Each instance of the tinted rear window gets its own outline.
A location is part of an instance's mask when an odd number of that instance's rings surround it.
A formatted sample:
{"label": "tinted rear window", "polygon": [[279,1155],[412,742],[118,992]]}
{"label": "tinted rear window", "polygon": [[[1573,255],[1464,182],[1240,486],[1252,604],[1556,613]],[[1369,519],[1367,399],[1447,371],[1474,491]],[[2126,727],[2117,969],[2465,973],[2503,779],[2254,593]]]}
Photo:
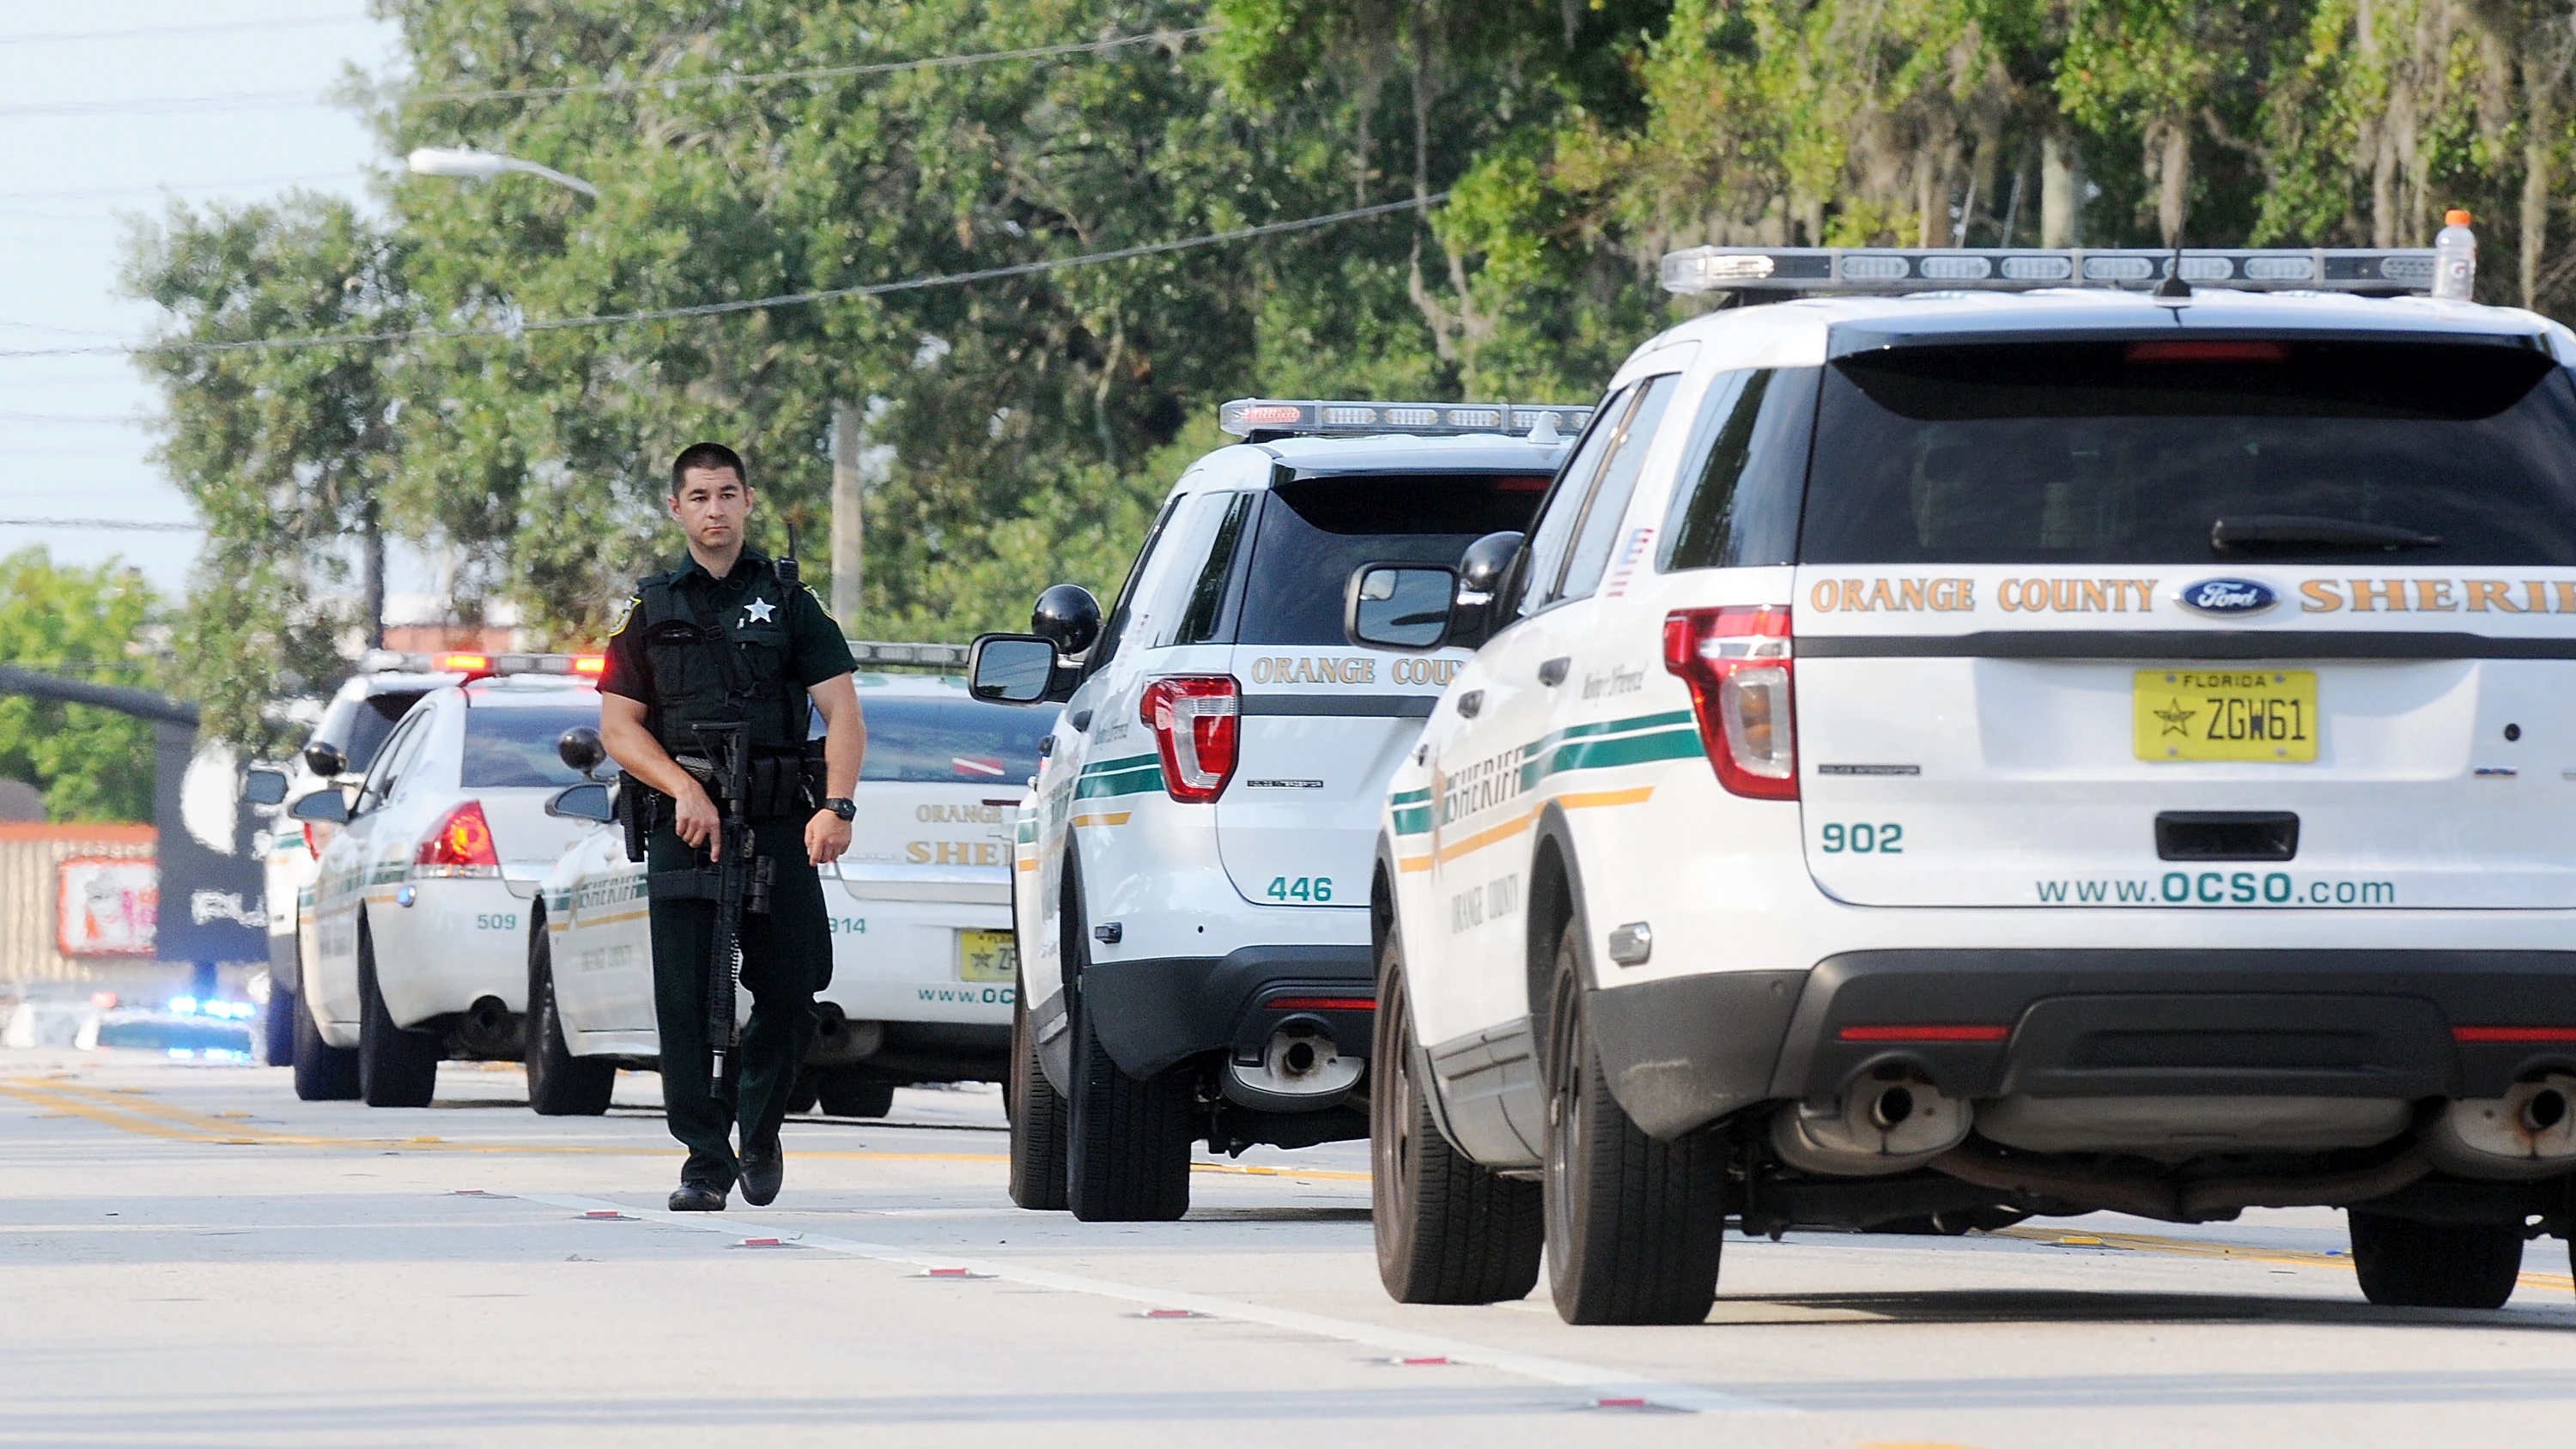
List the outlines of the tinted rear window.
{"label": "tinted rear window", "polygon": [[375,755],[400,720],[425,691],[397,691],[375,694],[361,699],[334,701],[312,736],[314,741],[335,745],[344,752],[350,773],[362,774],[372,766]]}
{"label": "tinted rear window", "polygon": [[1545,475],[1394,475],[1301,480],[1276,484],[1261,507],[1236,643],[1347,647],[1341,623],[1345,588],[1352,570],[1367,563],[1420,563],[1454,567],[1468,544],[1490,532],[1527,529],[1549,481]]}
{"label": "tinted rear window", "polygon": [[1038,768],[1038,744],[1051,728],[1055,712],[988,704],[964,698],[955,700],[872,696],[862,691],[861,703],[868,736],[861,777],[866,782],[950,783],[987,782],[1015,790],[1023,787]]}
{"label": "tinted rear window", "polygon": [[466,712],[460,784],[465,788],[546,787],[580,783],[581,776],[561,761],[556,752],[556,742],[565,731],[577,726],[598,727],[601,714],[594,696],[585,695],[587,707],[469,707]]}
{"label": "tinted rear window", "polygon": [[[2176,339],[1898,348],[1844,360],[1826,369],[1800,539],[1800,559],[1815,563],[2347,561],[2389,564],[2576,565],[2576,386],[2546,355],[2524,349],[2460,343]],[[2219,520],[2292,519],[2294,538],[2219,550],[2212,531]],[[2419,541],[2401,550],[2331,538],[2334,524],[2402,530]]]}

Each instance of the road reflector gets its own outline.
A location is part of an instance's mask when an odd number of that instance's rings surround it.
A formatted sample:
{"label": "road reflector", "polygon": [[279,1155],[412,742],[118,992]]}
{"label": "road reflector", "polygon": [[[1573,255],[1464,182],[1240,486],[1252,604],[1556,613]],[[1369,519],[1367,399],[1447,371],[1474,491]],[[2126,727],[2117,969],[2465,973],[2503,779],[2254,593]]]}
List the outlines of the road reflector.
{"label": "road reflector", "polygon": [[1137,1316],[1150,1320],[1193,1319],[1206,1316],[1191,1310],[1175,1308],[1156,1308],[1146,1310]]}
{"label": "road reflector", "polygon": [[616,1209],[594,1209],[584,1211],[581,1216],[588,1220],[631,1220],[628,1214]]}

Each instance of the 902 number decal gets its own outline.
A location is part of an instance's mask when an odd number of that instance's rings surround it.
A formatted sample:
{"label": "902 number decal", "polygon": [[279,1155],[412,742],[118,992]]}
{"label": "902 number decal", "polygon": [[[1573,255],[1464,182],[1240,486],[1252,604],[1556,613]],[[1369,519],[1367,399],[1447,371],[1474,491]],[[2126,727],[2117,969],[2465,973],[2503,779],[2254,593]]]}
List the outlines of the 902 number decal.
{"label": "902 number decal", "polygon": [[1849,824],[1831,823],[1821,827],[1821,850],[1825,853],[1870,853],[1887,854],[1902,853],[1903,826],[1893,822],[1876,824],[1862,823]]}
{"label": "902 number decal", "polygon": [[1316,903],[1329,903],[1332,899],[1332,883],[1329,877],[1275,877],[1264,892],[1266,897],[1274,900]]}

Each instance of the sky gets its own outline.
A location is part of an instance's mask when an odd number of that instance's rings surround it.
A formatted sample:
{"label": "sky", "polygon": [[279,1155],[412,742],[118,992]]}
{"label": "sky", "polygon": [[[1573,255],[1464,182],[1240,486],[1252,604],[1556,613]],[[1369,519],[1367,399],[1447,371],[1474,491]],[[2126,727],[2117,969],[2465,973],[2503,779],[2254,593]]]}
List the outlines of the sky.
{"label": "sky", "polygon": [[[384,163],[356,114],[324,100],[351,64],[381,74],[399,57],[395,27],[368,18],[364,0],[93,0],[65,9],[24,0],[0,2],[0,72],[11,80],[0,100],[0,348],[115,345],[149,337],[157,312],[116,292],[135,216],[160,217],[170,200],[251,202],[296,187],[366,199],[370,170]],[[196,534],[29,525],[15,520],[67,518],[186,523],[190,505],[151,458],[158,401],[128,358],[115,355],[0,359],[0,457],[0,553],[42,543],[60,561],[90,564],[121,556],[170,597],[181,594],[200,542]],[[393,588],[418,587],[414,565],[389,571]],[[193,105],[171,103],[249,94],[257,100]]]}

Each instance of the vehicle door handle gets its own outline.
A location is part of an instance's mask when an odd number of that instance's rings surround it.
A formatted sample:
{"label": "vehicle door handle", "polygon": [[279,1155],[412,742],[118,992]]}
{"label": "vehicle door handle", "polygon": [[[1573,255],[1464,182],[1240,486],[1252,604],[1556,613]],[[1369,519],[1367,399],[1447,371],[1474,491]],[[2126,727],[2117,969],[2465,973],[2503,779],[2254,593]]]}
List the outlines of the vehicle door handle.
{"label": "vehicle door handle", "polygon": [[1570,656],[1562,656],[1542,662],[1538,670],[1538,677],[1544,686],[1554,687],[1562,683],[1568,672],[1570,665]]}
{"label": "vehicle door handle", "polygon": [[1484,693],[1480,690],[1471,690],[1460,695],[1457,702],[1458,713],[1463,718],[1474,718],[1480,713]]}

